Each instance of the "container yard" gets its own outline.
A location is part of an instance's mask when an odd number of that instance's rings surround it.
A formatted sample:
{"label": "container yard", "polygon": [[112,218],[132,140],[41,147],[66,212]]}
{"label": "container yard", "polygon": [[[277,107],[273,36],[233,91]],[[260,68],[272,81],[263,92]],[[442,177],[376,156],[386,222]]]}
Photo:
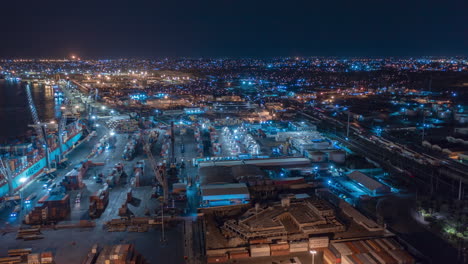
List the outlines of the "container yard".
{"label": "container yard", "polygon": [[[0,228],[2,235],[0,251],[8,253],[0,263],[62,263],[71,264],[172,263],[176,264],[225,263],[251,264],[334,263],[358,264],[403,263],[463,263],[467,255],[461,242],[466,232],[455,212],[463,212],[466,198],[466,166],[461,158],[466,151],[460,144],[467,142],[463,119],[466,106],[460,96],[467,80],[454,78],[458,91],[440,90],[435,97],[431,89],[423,92],[415,88],[435,84],[442,75],[466,70],[466,61],[425,58],[420,60],[385,58],[379,60],[306,57],[260,59],[188,59],[140,60],[136,59],[82,60],[76,57],[57,61],[41,60],[4,60],[0,62],[0,86],[12,86],[17,96],[25,95],[33,122],[24,135],[15,135],[0,145]],[[40,96],[51,101],[53,106],[34,112],[34,102]]]}

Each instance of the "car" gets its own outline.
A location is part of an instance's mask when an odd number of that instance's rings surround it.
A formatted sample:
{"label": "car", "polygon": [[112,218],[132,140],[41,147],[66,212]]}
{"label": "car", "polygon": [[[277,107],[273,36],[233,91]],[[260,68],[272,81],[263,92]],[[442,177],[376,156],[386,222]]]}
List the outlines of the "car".
{"label": "car", "polygon": [[30,204],[32,200],[33,200],[37,197],[37,193],[33,193],[31,194],[26,198],[24,202],[27,204]]}
{"label": "car", "polygon": [[55,183],[51,184],[53,185],[48,186],[47,190],[50,191],[57,187],[57,184]]}
{"label": "car", "polygon": [[43,184],[43,189],[48,189],[49,186],[52,185],[53,181],[54,180],[51,179],[47,180],[47,182]]}

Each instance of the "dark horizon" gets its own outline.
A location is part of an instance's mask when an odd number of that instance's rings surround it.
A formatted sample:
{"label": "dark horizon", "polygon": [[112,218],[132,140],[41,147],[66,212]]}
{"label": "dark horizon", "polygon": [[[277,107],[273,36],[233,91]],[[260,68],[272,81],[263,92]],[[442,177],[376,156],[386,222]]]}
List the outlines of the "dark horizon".
{"label": "dark horizon", "polygon": [[74,54],[83,58],[124,58],[205,57],[259,57],[320,56],[354,57],[463,56],[468,55],[468,23],[464,13],[468,6],[467,1],[451,0],[443,2],[432,0],[410,3],[400,0],[383,3],[371,1],[349,1],[321,2],[299,1],[287,2],[275,0],[271,1],[215,1],[209,0],[201,2],[187,1],[144,1],[125,4],[121,1],[101,1],[97,3],[82,1],[73,4],[56,1],[40,2],[27,0],[19,3],[11,1],[3,4],[0,31],[4,40],[0,44],[0,58],[64,58]]}

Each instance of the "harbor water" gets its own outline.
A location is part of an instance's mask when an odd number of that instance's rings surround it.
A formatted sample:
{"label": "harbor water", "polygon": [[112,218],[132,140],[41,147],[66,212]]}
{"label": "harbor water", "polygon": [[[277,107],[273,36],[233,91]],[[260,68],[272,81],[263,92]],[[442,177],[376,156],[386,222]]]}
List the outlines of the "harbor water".
{"label": "harbor water", "polygon": [[[32,124],[32,119],[25,88],[26,84],[19,81],[15,81],[0,79],[0,143],[6,143],[13,140],[22,139],[27,136],[28,132],[34,130],[27,125]],[[31,92],[35,103],[39,118],[43,122],[49,122],[56,116],[58,104],[55,103],[53,87],[37,84],[30,84]]]}

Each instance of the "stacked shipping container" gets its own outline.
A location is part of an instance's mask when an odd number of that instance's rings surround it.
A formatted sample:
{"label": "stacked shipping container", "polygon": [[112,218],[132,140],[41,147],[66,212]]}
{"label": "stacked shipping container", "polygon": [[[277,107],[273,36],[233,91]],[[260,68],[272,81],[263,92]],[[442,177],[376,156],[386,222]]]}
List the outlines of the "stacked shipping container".
{"label": "stacked shipping container", "polygon": [[58,194],[60,195],[47,195],[41,198],[35,208],[27,214],[24,221],[27,224],[39,224],[59,221],[63,220],[69,216],[71,210],[70,203],[70,196],[68,195]]}

